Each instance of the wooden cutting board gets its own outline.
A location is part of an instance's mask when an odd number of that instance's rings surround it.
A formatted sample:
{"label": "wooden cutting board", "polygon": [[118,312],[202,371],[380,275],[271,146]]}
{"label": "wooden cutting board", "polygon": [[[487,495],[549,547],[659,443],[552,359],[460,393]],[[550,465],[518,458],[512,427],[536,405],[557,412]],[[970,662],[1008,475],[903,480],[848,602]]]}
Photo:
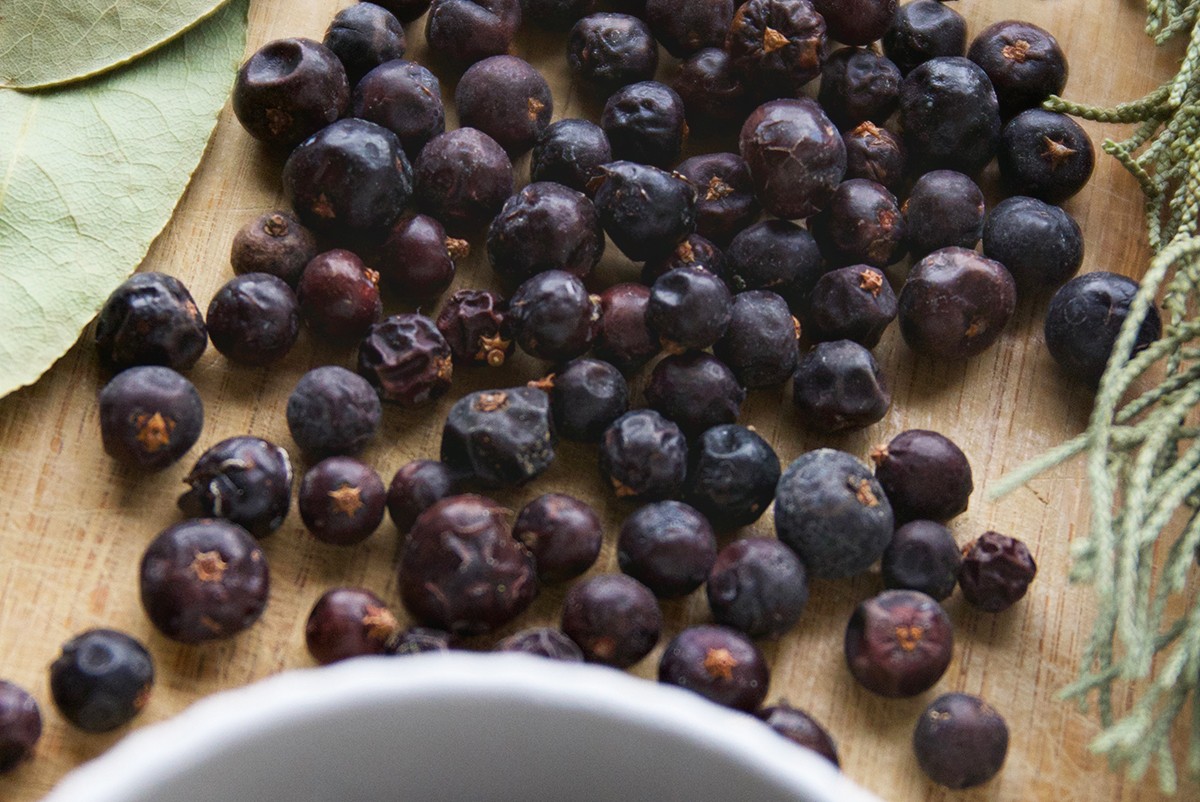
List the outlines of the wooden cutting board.
{"label": "wooden cutting board", "polygon": [[[757,427],[787,462],[816,445],[835,446],[865,458],[871,446],[907,428],[935,428],[961,444],[973,463],[977,490],[969,511],[952,524],[961,543],[990,528],[1026,539],[1039,562],[1039,575],[1026,600],[1000,616],[976,613],[955,596],[946,604],[958,633],[954,664],[934,690],[913,700],[886,701],[860,689],[845,670],[841,650],[843,627],[855,604],[882,587],[876,572],[848,581],[814,583],[811,603],[796,630],[778,643],[763,644],[774,670],[769,700],[786,699],[809,710],[835,734],[847,775],[889,799],[1032,799],[1147,800],[1159,798],[1151,782],[1124,782],[1086,749],[1098,730],[1094,717],[1055,697],[1074,676],[1094,615],[1090,594],[1067,583],[1069,545],[1086,532],[1087,490],[1079,462],[1049,472],[1000,502],[984,502],[983,491],[1016,466],[1083,430],[1091,404],[1090,393],[1059,375],[1044,348],[1041,326],[1046,299],[1023,304],[998,345],[967,364],[947,365],[913,355],[892,327],[877,350],[893,389],[894,403],[885,420],[863,432],[823,440],[801,429],[786,390],[751,392],[742,420]],[[208,419],[200,443],[184,460],[160,474],[141,477],[114,464],[99,447],[96,394],[104,381],[88,333],[40,382],[0,401],[0,675],[30,689],[42,705],[46,729],[35,760],[0,781],[0,799],[25,802],[39,798],[69,769],[101,753],[124,734],[87,735],[68,727],[50,702],[46,669],[63,641],[88,627],[124,628],[148,644],[158,665],[157,688],[133,729],[167,718],[201,697],[291,668],[312,666],[303,644],[304,621],[316,597],[334,585],[364,585],[399,607],[393,568],[399,537],[388,521],[365,545],[347,549],[323,546],[306,533],[294,511],[280,531],[263,542],[274,578],[269,607],[260,623],[231,641],[198,647],[179,646],[153,631],[138,605],[137,567],[144,545],[179,516],[174,504],[182,478],[202,449],[228,436],[251,432],[294,449],[283,415],[287,395],[303,372],[322,364],[353,365],[353,354],[303,337],[284,362],[270,369],[236,368],[211,348],[190,375],[203,396]],[[202,307],[229,277],[229,245],[240,225],[280,204],[279,163],[255,145],[226,108],[208,153],[171,223],[141,267],[180,276]],[[974,32],[1001,18],[1029,19],[1057,34],[1071,61],[1068,97],[1106,105],[1140,97],[1175,71],[1182,48],[1156,49],[1142,32],[1144,7],[1134,0],[975,0],[958,5]],[[911,730],[920,711],[935,695],[952,690],[980,694],[1006,715],[1012,735],[1008,764],[996,780],[970,793],[949,794],[924,780],[911,753]],[[1148,261],[1137,184],[1103,155],[1089,187],[1067,204],[1087,234],[1086,270],[1105,269],[1137,276]],[[441,422],[453,399],[468,391],[524,383],[546,367],[520,356],[503,369],[459,370],[451,397],[421,411],[387,409],[382,434],[364,455],[387,480],[401,463],[438,454]],[[614,499],[598,478],[593,447],[563,443],[551,472],[531,487],[497,496],[515,509],[543,491],[571,492],[594,503],[607,524],[606,545],[596,571],[615,571],[614,534],[631,507]],[[248,53],[270,39],[298,35],[319,39],[340,1],[255,0],[250,17]],[[514,50],[541,69],[554,87],[555,117],[598,116],[598,106],[571,84],[561,35],[525,33]],[[668,637],[708,616],[702,592],[664,606]],[[549,587],[517,627],[556,622],[564,588]],[[493,285],[480,242],[460,270],[455,287]],[[596,279],[601,287],[636,274],[633,267],[611,246]],[[411,59],[427,61],[420,24],[409,27]],[[692,152],[734,149],[732,140],[693,141]],[[653,679],[661,645],[634,672]],[[744,534],[772,534],[770,514]],[[1121,128],[1087,125],[1096,142]],[[520,183],[528,180],[528,157],[515,164]],[[443,91],[451,99],[455,78],[443,73]],[[665,57],[661,73],[670,76],[675,61]],[[1193,783],[1181,797],[1200,798]],[[389,311],[412,311],[393,299]]]}

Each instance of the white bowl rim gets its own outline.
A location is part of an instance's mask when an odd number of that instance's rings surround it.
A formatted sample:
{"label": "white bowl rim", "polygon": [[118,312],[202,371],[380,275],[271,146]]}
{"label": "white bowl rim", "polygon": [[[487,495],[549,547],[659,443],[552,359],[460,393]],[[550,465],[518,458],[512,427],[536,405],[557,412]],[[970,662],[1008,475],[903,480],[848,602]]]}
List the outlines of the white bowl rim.
{"label": "white bowl rim", "polygon": [[161,784],[227,746],[230,732],[245,738],[284,724],[302,722],[359,700],[386,698],[390,701],[447,693],[529,698],[554,707],[597,710],[614,717],[659,728],[749,766],[800,797],[841,802],[879,802],[878,798],[855,784],[823,758],[784,739],[749,716],[712,704],[692,692],[641,679],[611,668],[567,663],[519,654],[480,654],[454,652],[395,657],[364,657],[321,668],[292,670],[198,701],[173,718],[134,731],[102,755],[67,774],[42,802],[121,802]]}

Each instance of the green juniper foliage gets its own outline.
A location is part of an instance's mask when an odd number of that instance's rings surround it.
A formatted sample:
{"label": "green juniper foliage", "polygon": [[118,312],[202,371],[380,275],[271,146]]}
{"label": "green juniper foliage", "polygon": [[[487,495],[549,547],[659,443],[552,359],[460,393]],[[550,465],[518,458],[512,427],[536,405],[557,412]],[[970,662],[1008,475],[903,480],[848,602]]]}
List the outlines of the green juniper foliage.
{"label": "green juniper foliage", "polygon": [[[1046,102],[1046,108],[1101,122],[1137,124],[1133,136],[1122,142],[1106,141],[1102,146],[1137,178],[1145,194],[1149,242],[1155,254],[1119,337],[1100,386],[1087,432],[1016,471],[990,493],[994,497],[1007,493],[1040,472],[1085,451],[1092,505],[1090,537],[1074,544],[1071,580],[1093,585],[1098,609],[1094,632],[1084,654],[1079,678],[1062,692],[1086,708],[1094,694],[1105,729],[1090,746],[1138,779],[1155,763],[1163,791],[1174,792],[1178,784],[1170,737],[1180,716],[1189,712],[1191,732],[1187,755],[1188,772],[1200,775],[1200,701],[1194,698],[1200,679],[1200,602],[1195,589],[1197,550],[1200,545],[1200,430],[1195,412],[1200,396],[1200,176],[1200,0],[1149,0],[1147,31],[1159,45],[1182,33],[1191,37],[1178,75],[1142,99],[1109,109],[1087,107],[1055,97]],[[1130,359],[1139,328],[1155,298],[1162,297],[1164,337]],[[1133,688],[1132,707],[1114,711],[1113,693]],[[1155,386],[1122,403],[1129,390],[1145,375]]]}

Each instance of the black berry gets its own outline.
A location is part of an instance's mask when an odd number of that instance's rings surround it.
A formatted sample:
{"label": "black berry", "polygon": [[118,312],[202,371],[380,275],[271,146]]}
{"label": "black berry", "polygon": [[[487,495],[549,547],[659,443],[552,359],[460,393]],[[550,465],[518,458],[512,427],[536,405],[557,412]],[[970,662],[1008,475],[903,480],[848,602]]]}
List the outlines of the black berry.
{"label": "black berry", "polygon": [[1006,722],[995,709],[979,698],[961,693],[951,693],[939,697],[926,708],[914,729],[913,744],[918,762],[927,776],[936,783],[954,789],[962,789],[984,784],[998,773],[1006,758],[1009,736]]}
{"label": "black berry", "polygon": [[645,18],[655,37],[671,55],[680,58],[706,47],[720,47],[724,44],[737,4],[734,0],[709,0],[705,2],[694,2],[690,0],[645,0]]}
{"label": "black berry", "polygon": [[693,128],[716,129],[741,122],[752,105],[749,90],[726,50],[716,47],[707,47],[682,60],[671,86],[683,101],[689,126]]}
{"label": "black berry", "polygon": [[1038,106],[1051,95],[1060,95],[1066,83],[1068,72],[1066,58],[1055,37],[1045,30],[1029,22],[1007,20],[995,23],[980,31],[972,42],[967,55],[986,72],[994,87],[999,100],[1002,113],[1007,117],[1026,109]]}
{"label": "black berry", "polygon": [[867,49],[849,47],[836,50],[824,63],[818,100],[830,118],[843,130],[852,128],[865,120],[883,124],[897,108],[899,100],[899,89],[902,78],[900,71],[890,60]]}
{"label": "black berry", "polygon": [[371,591],[362,588],[342,587],[327,591],[316,601],[306,621],[305,638],[308,651],[319,664],[324,665],[358,656],[388,654],[391,650],[391,644],[400,632],[399,622],[383,601]]}
{"label": "black berry", "polygon": [[774,538],[752,537],[734,541],[719,552],[708,577],[706,587],[707,599],[715,621],[738,630],[753,638],[779,638],[788,632],[798,621],[807,602],[809,593],[807,575],[803,564],[792,550]]}
{"label": "black berry", "polygon": [[680,267],[672,270],[657,279],[652,288],[646,312],[648,325],[658,333],[663,346],[669,350],[703,349],[713,345],[726,331],[732,316],[732,297],[724,282],[705,269],[698,267]]}
{"label": "black berry", "polygon": [[582,358],[571,361],[560,370],[540,382],[533,382],[532,386],[548,385],[556,433],[567,439],[588,442],[597,442],[606,428],[629,409],[629,387],[623,375],[612,365],[601,360]]}
{"label": "black berry", "polygon": [[847,156],[846,179],[863,178],[879,183],[893,192],[898,192],[903,182],[907,163],[907,152],[900,137],[887,129],[867,120],[843,135]]}
{"label": "black berry", "polygon": [[890,390],[878,364],[868,348],[849,340],[838,340],[819,343],[801,358],[793,378],[793,401],[805,426],[823,432],[835,432],[863,428],[882,419],[891,404]]}
{"label": "black berry", "polygon": [[522,20],[521,0],[433,0],[426,18],[425,37],[432,53],[458,66],[469,65],[491,56],[507,54]]}
{"label": "black berry", "polygon": [[617,542],[617,553],[620,569],[645,585],[660,598],[676,598],[689,594],[705,581],[716,557],[716,540],[713,530],[703,515],[689,505],[676,501],[661,501],[644,506],[629,516],[622,525]]}
{"label": "black berry", "polygon": [[263,273],[249,273],[234,277],[219,289],[210,302],[206,316],[209,335],[214,346],[222,355],[234,362],[254,366],[266,365],[281,359],[288,353],[298,337],[300,325],[299,307],[295,293],[282,279]]}
{"label": "black berry", "polygon": [[493,268],[509,286],[516,286],[539,273],[551,270],[563,270],[581,279],[588,277],[604,252],[605,241],[598,214],[591,201],[582,193],[552,182],[535,182],[526,186],[507,200],[488,228],[487,249],[489,260]]}
{"label": "black berry", "polygon": [[151,656],[143,644],[126,633],[110,629],[92,629],[75,636],[63,645],[61,654],[50,666],[50,688],[56,707],[71,724],[87,732],[109,732],[131,721],[146,706],[154,684],[155,672]]}
{"label": "black berry", "polygon": [[335,53],[321,43],[305,38],[289,38],[269,42],[253,54],[239,69],[232,94],[232,107],[240,123],[250,135],[267,144],[286,151],[343,116],[349,102],[349,86],[345,69]]}
{"label": "black berry", "polygon": [[915,696],[931,688],[943,675],[951,660],[953,649],[953,632],[949,617],[937,602],[923,593],[906,590],[888,590],[858,605],[847,626],[844,643],[845,658],[850,672],[862,686],[873,693],[890,698],[899,698]]}
{"label": "black berry", "polygon": [[614,490],[618,497],[639,500],[651,500],[676,496],[681,492],[687,469],[687,446],[685,437],[678,426],[653,410],[644,409],[629,412],[619,418],[605,431],[600,443],[599,464],[601,474]]}
{"label": "black berry", "polygon": [[644,389],[647,404],[677,424],[690,439],[714,426],[736,422],[747,394],[734,374],[723,362],[708,353],[693,350],[678,354],[669,354],[655,366]]}
{"label": "black berry", "polygon": [[987,76],[976,64],[961,56],[937,58],[924,62],[907,74],[901,86],[900,115],[911,163],[921,169],[951,169],[970,175],[978,174],[995,155],[1000,141],[1001,123],[998,100]]}
{"label": "black berry", "polygon": [[488,487],[517,486],[527,483],[545,471],[554,459],[555,436],[552,429],[549,401],[545,393],[535,389],[522,387],[502,390],[482,391],[466,395],[452,406],[443,429],[440,459],[459,475],[473,479]]}
{"label": "black berry", "polygon": [[350,85],[354,86],[369,71],[383,63],[403,58],[407,45],[405,33],[400,20],[384,7],[368,2],[360,2],[339,11],[335,16],[324,34],[323,44],[333,52],[343,64]]}
{"label": "black berry", "polygon": [[631,283],[615,284],[600,295],[601,318],[594,348],[596,355],[625,371],[629,371],[641,366],[659,352],[660,346],[657,335],[651,330],[646,320],[646,310],[649,303],[650,289],[644,285]]}
{"label": "black berry", "polygon": [[[839,131],[816,102],[808,98],[774,100],[762,105],[746,119],[739,136],[740,151],[750,168],[759,200],[768,212],[782,219],[808,218],[828,205],[844,176],[846,167],[846,150]],[[788,0],[806,5],[808,0]],[[754,5],[758,0],[751,0],[746,6]]]}
{"label": "black berry", "polygon": [[737,68],[761,96],[771,97],[796,96],[804,85],[819,75],[827,47],[827,32],[825,20],[808,0],[750,0],[737,8],[724,43]]}
{"label": "black berry", "polygon": [[286,415],[289,429],[294,439],[306,456],[313,460],[337,454],[353,455],[361,451],[375,436],[380,426],[382,411],[379,397],[365,379],[340,366],[323,366],[303,375],[288,398]]}
{"label": "black berry", "polygon": [[907,227],[897,199],[885,186],[865,179],[850,179],[841,183],[825,208],[811,219],[809,225],[823,255],[830,264],[837,266],[863,264],[882,268],[894,263],[904,256],[907,248]]}
{"label": "black berry", "polygon": [[949,5],[937,0],[914,0],[898,8],[890,26],[882,38],[884,52],[899,68],[905,75],[921,64],[933,58],[965,55],[967,44],[967,25],[963,16]]}
{"label": "black berry", "polygon": [[537,358],[552,361],[565,361],[581,355],[589,350],[596,336],[601,312],[598,297],[590,295],[580,278],[561,270],[549,270],[535,274],[519,286],[509,300],[509,321],[517,344],[523,351]]}
{"label": "black berry", "polygon": [[379,273],[368,268],[355,253],[342,249],[335,249],[318,255],[306,266],[298,285],[298,299],[301,313],[308,326],[322,338],[340,345],[352,343],[363,337],[382,314],[382,301],[379,288]]}
{"label": "black berry", "polygon": [[988,214],[983,227],[983,253],[1004,265],[1013,276],[1019,296],[1060,286],[1077,273],[1084,258],[1084,241],[1080,226],[1071,215],[1061,208],[1033,198],[1018,196],[1002,200]]}
{"label": "black berry", "polygon": [[660,660],[658,673],[659,681],[694,691],[710,701],[744,712],[752,712],[762,703],[768,690],[769,670],[764,656],[749,638],[734,630],[721,626],[702,625],[685,629],[668,643]]}
{"label": "black berry", "polygon": [[1037,572],[1037,566],[1027,546],[1020,540],[989,530],[963,549],[963,560],[959,575],[959,582],[965,600],[985,612],[996,613],[1007,609],[1024,597]]}
{"label": "black berry", "polygon": [[170,368],[158,366],[140,366],[122,371],[101,390],[99,397],[99,414],[102,442],[106,452],[119,462],[145,470],[160,470],[175,462],[196,443],[203,427],[204,411],[199,393],[190,381]]}
{"label": "black berry", "polygon": [[543,131],[534,144],[530,160],[530,182],[554,182],[580,192],[587,192],[588,183],[600,174],[600,166],[613,160],[610,144],[602,128],[590,121],[579,119],[566,119],[552,123]]}
{"label": "black berry", "polygon": [[686,179],[651,166],[624,161],[617,161],[601,166],[594,201],[604,229],[617,247],[631,260],[642,261],[665,256],[694,230],[697,198],[695,189]]}
{"label": "black berry", "polygon": [[418,516],[436,502],[459,492],[453,471],[443,462],[430,460],[414,460],[403,465],[396,471],[389,486],[386,501],[389,514],[397,529],[403,534],[407,533]]}
{"label": "black berry", "polygon": [[1031,196],[1050,203],[1061,203],[1079,192],[1091,177],[1095,161],[1094,148],[1086,131],[1069,116],[1039,109],[1030,109],[1019,114],[1005,125],[997,154],[1001,180],[1008,194]]}
{"label": "black berry", "polygon": [[421,214],[412,214],[403,217],[393,225],[384,241],[375,250],[373,264],[377,269],[383,285],[394,291],[406,300],[432,298],[444,292],[452,283],[459,263],[470,254],[470,246],[466,240],[447,236],[445,229],[435,218]]}
{"label": "black berry", "polygon": [[781,384],[791,377],[799,360],[799,325],[784,299],[775,293],[767,290],[751,290],[734,295],[730,323],[725,332],[712,348],[716,356],[730,368],[741,384],[749,388],[767,387]]}
{"label": "black berry", "polygon": [[101,363],[115,371],[138,365],[162,365],[178,371],[186,371],[196,363],[208,344],[207,330],[200,312],[187,288],[177,278],[158,272],[137,273],[125,281],[108,297],[97,318],[94,338]]}
{"label": "black berry", "polygon": [[915,429],[899,433],[888,444],[877,446],[870,455],[875,465],[875,474],[891,504],[898,524],[918,519],[946,521],[966,511],[973,484],[971,467],[963,451],[948,438],[934,431]]}
{"label": "black berry", "polygon": [[903,207],[907,227],[908,241],[914,257],[919,259],[932,252],[951,245],[973,250],[981,237],[985,215],[985,198],[978,185],[969,176],[950,170],[935,170],[920,177],[915,183]]}
{"label": "black berry", "polygon": [[810,293],[824,271],[821,253],[813,237],[804,229],[789,221],[772,219],[751,225],[737,235],[725,251],[724,266],[731,288],[739,293],[749,290],[769,290],[782,296],[794,313],[803,314],[808,306]]}
{"label": "black berry", "polygon": [[582,82],[597,91],[607,95],[625,85],[653,78],[658,66],[658,46],[645,22],[637,17],[628,14],[612,13],[596,13],[580,19],[570,31],[567,43],[567,61],[573,73]]}
{"label": "black berry", "polygon": [[681,163],[675,170],[693,184],[697,192],[696,215],[696,233],[721,246],[728,245],[735,235],[757,220],[760,211],[748,165],[737,153],[711,153],[691,157]]}
{"label": "black berry", "polygon": [[882,575],[885,587],[919,591],[940,602],[953,594],[962,560],[962,555],[950,529],[933,521],[915,520],[898,527],[881,561]]}
{"label": "black berry", "polygon": [[561,630],[579,645],[586,661],[627,669],[650,653],[659,640],[663,621],[658,601],[650,590],[633,578],[622,574],[601,574],[578,582],[569,589],[565,596],[561,621]]}
{"label": "black berry", "polygon": [[814,7],[825,18],[830,38],[849,45],[868,45],[881,38],[888,29],[897,10],[898,0],[813,0]]}
{"label": "black berry", "polygon": [[42,720],[38,704],[29,693],[12,682],[0,679],[0,776],[13,770],[21,763],[31,757],[42,732]]}
{"label": "black berry", "polygon": [[435,400],[448,392],[453,374],[453,362],[449,346],[432,320],[419,313],[392,315],[373,326],[359,345],[357,363],[358,373],[374,386],[383,401],[394,402],[407,407],[415,407]]}
{"label": "black berry", "polygon": [[594,564],[602,547],[603,533],[601,521],[592,507],[581,500],[562,494],[544,494],[529,502],[518,514],[513,527],[513,537],[523,544],[534,557],[538,578],[547,583],[561,582],[581,575]]}
{"label": "black berry", "polygon": [[513,192],[513,170],[508,155],[496,141],[482,132],[472,128],[459,128],[434,136],[421,150],[414,163],[415,188],[414,195],[416,203],[421,209],[435,218],[453,235],[469,233],[486,224],[498,213],[504,202]]}
{"label": "black berry", "polygon": [[863,265],[832,270],[821,277],[812,291],[805,332],[811,340],[818,342],[841,340],[850,340],[870,349],[876,346],[898,313],[898,301],[887,278],[879,269]]}
{"label": "black berry", "polygon": [[757,713],[758,717],[779,734],[797,744],[813,751],[827,759],[836,766],[840,766],[836,745],[827,731],[807,713],[784,702],[760,709]]}
{"label": "black berry", "polygon": [[382,63],[366,74],[355,87],[352,98],[352,111],[355,116],[381,125],[397,135],[408,158],[415,161],[422,148],[427,142],[445,131],[445,113],[440,84],[436,76],[423,66],[409,61],[395,60]]}
{"label": "black berry", "polygon": [[287,515],[291,500],[293,472],[287,452],[282,448],[258,437],[238,436],[221,441],[204,452],[183,481],[189,488],[178,500],[178,506],[189,518],[212,517],[222,518],[238,525],[257,537],[264,537],[278,529]]}
{"label": "black berry", "polygon": [[295,288],[305,267],[318,253],[316,237],[290,213],[283,211],[272,211],[259,216],[241,228],[235,236],[231,250],[231,264],[236,274],[265,273],[281,278],[291,287]]}
{"label": "black berry", "polygon": [[323,460],[308,470],[303,477],[297,494],[299,511],[306,527],[320,541],[334,545],[347,546],[362,542],[377,529],[383,518],[385,507],[386,491],[380,477],[371,467],[352,457],[334,456]]}
{"label": "black berry", "polygon": [[686,132],[686,126],[683,102],[679,95],[667,85],[654,81],[643,81],[623,86],[607,98],[600,120],[611,146],[614,158],[665,168],[673,166],[678,160]]}
{"label": "black berry", "polygon": [[528,151],[549,124],[553,113],[553,101],[550,88],[544,77],[525,60],[512,55],[496,55],[473,64],[460,78],[455,93],[455,104],[459,115],[460,125],[475,128],[492,137],[513,157]]}
{"label": "black berry", "polygon": [[688,474],[686,500],[704,514],[717,530],[728,530],[748,525],[759,519],[773,500],[781,469],[778,457],[768,442],[752,429],[734,424],[713,426],[701,435],[692,448],[692,460]]}

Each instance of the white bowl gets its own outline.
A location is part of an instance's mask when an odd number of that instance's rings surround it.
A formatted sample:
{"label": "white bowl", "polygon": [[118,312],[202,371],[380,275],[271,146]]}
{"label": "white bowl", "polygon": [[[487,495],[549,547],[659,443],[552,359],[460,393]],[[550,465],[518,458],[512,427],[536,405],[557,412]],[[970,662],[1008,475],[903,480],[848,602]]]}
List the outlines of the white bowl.
{"label": "white bowl", "polygon": [[879,802],[818,756],[787,741],[750,717],[718,707],[691,693],[600,667],[567,664],[529,656],[452,653],[393,658],[363,658],[326,668],[290,672],[198,702],[174,719],[134,732],[101,757],[69,774],[42,802],[500,802],[699,802],[768,802],[788,800],[811,802]]}

